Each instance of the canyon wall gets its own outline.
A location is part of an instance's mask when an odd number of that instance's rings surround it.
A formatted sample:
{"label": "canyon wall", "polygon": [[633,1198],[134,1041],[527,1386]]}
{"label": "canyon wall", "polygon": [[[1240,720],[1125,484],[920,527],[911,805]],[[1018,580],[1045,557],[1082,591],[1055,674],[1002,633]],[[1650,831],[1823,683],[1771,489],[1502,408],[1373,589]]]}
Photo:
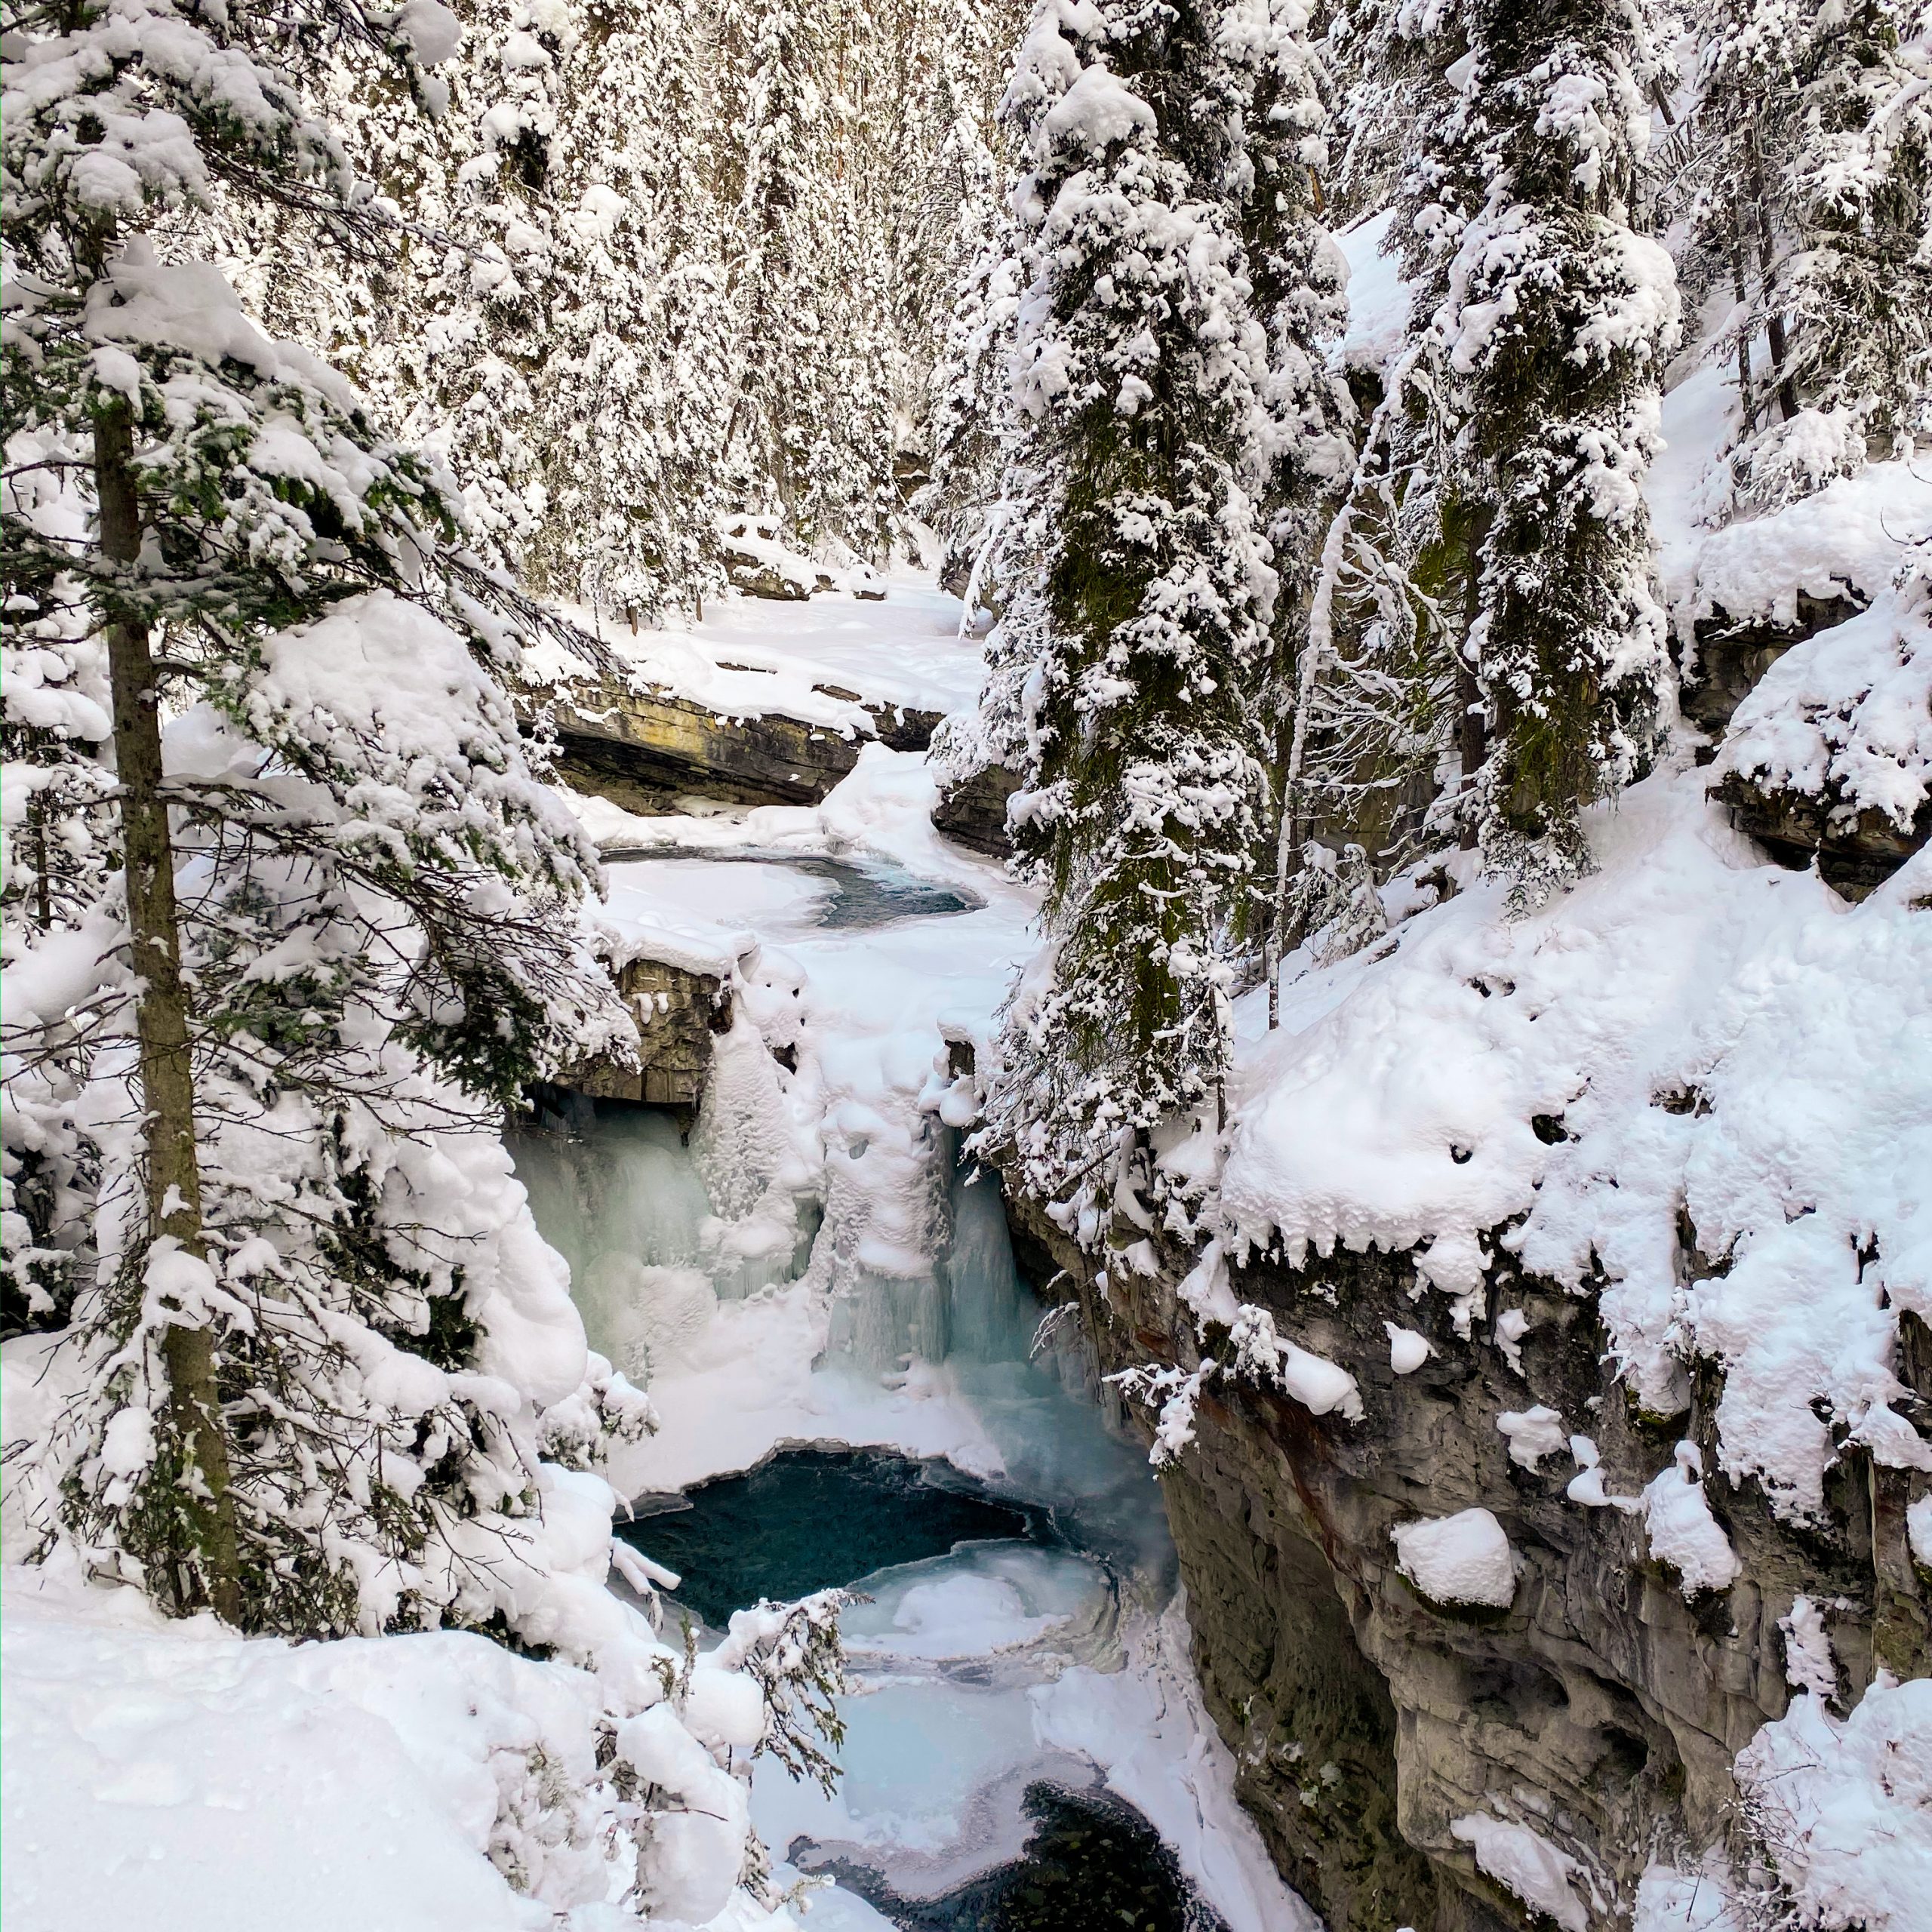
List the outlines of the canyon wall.
{"label": "canyon wall", "polygon": [[[1593,1300],[1500,1273],[1469,1340],[1454,1334],[1445,1297],[1422,1292],[1405,1257],[1343,1254],[1297,1270],[1262,1262],[1237,1275],[1236,1294],[1273,1312],[1282,1333],[1349,1369],[1361,1387],[1364,1417],[1316,1417],[1285,1395],[1223,1381],[1211,1383],[1196,1414],[1195,1438],[1161,1475],[1208,1705],[1240,1764],[1240,1791],[1286,1875],[1338,1932],[1480,1932],[1547,1923],[1481,1872],[1456,1821],[1482,1814],[1524,1823],[1577,1862],[1580,1932],[1627,1924],[1638,1878],[1654,1856],[1684,1866],[1742,1831],[1729,1766],[1737,1749],[1788,1703],[1783,1618],[1801,1593],[1824,1608],[1843,1699],[1856,1700],[1878,1664],[1912,1675],[1932,1666],[1932,1593],[1906,1554],[1904,1478],[1849,1452],[1832,1472],[1828,1524],[1804,1531],[1775,1521],[1758,1493],[1712,1475],[1706,1488],[1743,1567],[1731,1588],[1686,1601],[1675,1573],[1650,1558],[1641,1516],[1566,1498],[1575,1465],[1561,1452],[1537,1472],[1512,1463],[1497,1416],[1545,1404],[1599,1445],[1609,1493],[1633,1497],[1687,1437],[1715,1473],[1714,1384],[1693,1378],[1677,1416],[1639,1414],[1610,1371]],[[1198,1361],[1193,1316],[1174,1296],[1192,1256],[1167,1251],[1150,1277],[1110,1257],[1109,1284],[1032,1204],[1016,1201],[1011,1214],[1024,1263],[1058,1300],[1073,1282],[1100,1372]],[[1515,1599],[1506,1611],[1434,1604],[1399,1574],[1389,1532],[1398,1523],[1476,1506],[1495,1514],[1521,1559]],[[1423,1333],[1435,1352],[1413,1374],[1393,1372],[1386,1321]],[[1529,1318],[1519,1341],[1499,1339],[1494,1318],[1511,1308]],[[1906,1367],[1924,1393],[1932,1349]]]}

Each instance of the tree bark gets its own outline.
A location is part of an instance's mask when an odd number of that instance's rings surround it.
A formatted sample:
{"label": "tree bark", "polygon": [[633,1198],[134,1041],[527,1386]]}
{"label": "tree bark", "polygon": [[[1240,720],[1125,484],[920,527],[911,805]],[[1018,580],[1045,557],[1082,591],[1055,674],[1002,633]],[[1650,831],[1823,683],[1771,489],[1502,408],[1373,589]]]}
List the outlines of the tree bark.
{"label": "tree bark", "polygon": [[[110,602],[106,626],[128,904],[134,968],[140,984],[137,1014],[140,1084],[143,1107],[150,1240],[171,1235],[189,1255],[205,1260],[186,1001],[181,971],[171,837],[162,781],[158,681],[145,620]],[[238,1545],[210,1331],[202,1326],[171,1321],[162,1341],[173,1427],[199,1470],[202,1493],[183,1492],[177,1507],[187,1534],[169,1579],[179,1614],[209,1607],[232,1624],[242,1620]],[[95,464],[101,547],[108,558],[131,566],[138,559],[141,538],[130,411],[117,404],[96,417]]]}
{"label": "tree bark", "polygon": [[[1740,328],[1737,347],[1737,377],[1742,421],[1746,435],[1755,427],[1756,411],[1751,373],[1751,337],[1748,329]],[[1740,312],[1745,311],[1749,297],[1743,250],[1743,214],[1740,206],[1734,202],[1731,208],[1730,254],[1734,294]]]}
{"label": "tree bark", "polygon": [[[1463,789],[1466,792],[1473,785],[1487,756],[1488,746],[1480,682],[1466,656],[1467,641],[1480,614],[1481,601],[1481,549],[1491,520],[1486,510],[1471,512],[1465,558],[1463,645],[1457,654],[1455,678],[1458,718],[1458,743]],[[1478,826],[1465,810],[1458,841],[1462,850],[1473,850],[1478,841]]]}
{"label": "tree bark", "polygon": [[1755,242],[1764,306],[1766,331],[1774,393],[1782,420],[1789,422],[1798,413],[1799,404],[1787,364],[1788,343],[1785,318],[1772,302],[1773,260],[1770,216],[1761,154],[1754,129],[1750,139],[1749,152],[1755,205]]}

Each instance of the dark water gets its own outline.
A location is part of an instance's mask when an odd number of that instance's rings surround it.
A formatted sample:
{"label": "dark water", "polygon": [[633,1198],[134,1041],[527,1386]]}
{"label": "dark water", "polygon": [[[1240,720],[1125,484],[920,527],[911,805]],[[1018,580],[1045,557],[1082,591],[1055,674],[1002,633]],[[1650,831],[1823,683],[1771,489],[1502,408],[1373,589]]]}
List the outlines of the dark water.
{"label": "dark water", "polygon": [[1103,1793],[1075,1792],[1042,1781],[1027,1788],[1023,1807],[1032,1825],[1022,1856],[935,1900],[909,1900],[900,1896],[877,1872],[842,1861],[824,1865],[843,1887],[862,1897],[905,1932],[1225,1932],[1224,1922],[1195,1894],[1156,1832],[1134,1808]]}
{"label": "dark water", "polygon": [[617,1525],[617,1534],[685,1579],[675,1598],[709,1626],[722,1629],[731,1611],[766,1598],[780,1601],[854,1582],[884,1568],[946,1554],[962,1543],[1008,1540],[1055,1540],[1045,1514],[932,1479],[939,1472],[912,1459],[877,1451],[813,1450],[784,1452],[749,1473],[697,1485],[664,1509]]}
{"label": "dark water", "polygon": [[697,848],[660,847],[606,850],[601,855],[608,864],[697,860],[714,863],[755,863],[779,866],[829,884],[832,888],[814,922],[824,930],[858,931],[883,926],[903,918],[956,914],[977,909],[983,902],[966,891],[919,878],[902,869],[878,860],[847,860],[776,851],[710,851]]}

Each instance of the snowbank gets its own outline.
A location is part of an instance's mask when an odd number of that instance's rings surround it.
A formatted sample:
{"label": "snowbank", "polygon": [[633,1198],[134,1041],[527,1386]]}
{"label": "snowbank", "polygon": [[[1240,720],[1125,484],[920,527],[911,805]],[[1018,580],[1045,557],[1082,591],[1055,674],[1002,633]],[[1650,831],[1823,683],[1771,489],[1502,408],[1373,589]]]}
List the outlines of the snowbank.
{"label": "snowbank", "polygon": [[1383,253],[1396,213],[1392,208],[1371,214],[1334,237],[1348,266],[1348,321],[1336,354],[1344,366],[1382,371],[1405,346],[1412,291],[1393,257]]}
{"label": "snowbank", "polygon": [[[71,1932],[75,1927],[140,1926],[145,1932],[531,1932],[562,1924],[579,1932],[632,1921],[605,1911],[633,1874],[608,1867],[593,1745],[603,1692],[590,1672],[515,1656],[481,1636],[446,1632],[293,1646],[238,1638],[206,1619],[167,1623],[134,1592],[77,1589],[36,1571],[8,1569],[5,1582],[6,1922],[13,1932]],[[700,1900],[719,1927],[792,1926],[731,1897],[735,1858]]]}
{"label": "snowbank", "polygon": [[[1582,1292],[1597,1284],[1612,1348],[1646,1407],[1676,1411],[1683,1353],[1723,1363],[1719,1462],[1734,1480],[1757,1475],[1784,1513],[1814,1515],[1836,1444],[1854,1433],[1894,1465],[1932,1454],[1890,1404],[1903,1392],[1893,1368],[1898,1309],[1931,1309],[1932,921],[1912,906],[1932,884],[1932,862],[1922,855],[1863,903],[1849,908],[1819,880],[1767,866],[1705,799],[1706,774],[1676,764],[1589,819],[1598,873],[1535,915],[1512,921],[1499,886],[1478,886],[1407,921],[1385,955],[1307,972],[1285,986],[1280,1030],[1260,1031],[1257,992],[1247,1001],[1221,1195],[1235,1251],[1278,1243],[1291,1263],[1339,1247],[1417,1252],[1420,1280],[1454,1297],[1466,1324],[1484,1315],[1485,1264],[1500,1246],[1534,1272]],[[1678,1235],[1682,1214],[1709,1265],[1694,1267]]]}
{"label": "snowbank", "polygon": [[1538,1832],[1524,1826],[1481,1814],[1457,1818],[1451,1825],[1452,1836],[1471,1845],[1479,1869],[1509,1890],[1535,1911],[1548,1917],[1565,1932],[1586,1932],[1589,1915],[1572,1881],[1588,1880],[1582,1866]]}
{"label": "snowbank", "polygon": [[1684,574],[1668,584],[1678,632],[1687,637],[1693,624],[1721,611],[1732,623],[1769,622],[1786,626],[1795,624],[1800,593],[1823,601],[1850,594],[1864,602],[1883,591],[1899,567],[1902,546],[1932,531],[1932,478],[1902,461],[1870,464],[1855,476],[1841,478],[1817,494],[1772,513],[1730,524],[1697,540],[1678,568]]}
{"label": "snowbank", "polygon": [[[728,718],[779,713],[843,733],[870,736],[874,722],[866,703],[942,714],[974,704],[984,675],[983,643],[976,635],[961,635],[961,605],[923,577],[906,571],[868,584],[866,600],[840,595],[783,602],[734,595],[708,605],[703,620],[685,628],[630,632],[623,623],[582,607],[568,614],[608,646],[622,667],[641,686],[666,692]],[[528,675],[535,681],[569,685],[582,670],[554,648],[537,647],[527,654]]]}
{"label": "snowbank", "polygon": [[1847,1718],[1837,1719],[1808,1691],[1795,1698],[1784,1718],[1764,1727],[1739,1755],[1736,1770],[1757,1836],[1774,1860],[1778,1878],[1796,1909],[1796,1922],[1827,1932],[1903,1932],[1923,1925],[1932,1887],[1932,1678],[1900,1684],[1881,1672]]}

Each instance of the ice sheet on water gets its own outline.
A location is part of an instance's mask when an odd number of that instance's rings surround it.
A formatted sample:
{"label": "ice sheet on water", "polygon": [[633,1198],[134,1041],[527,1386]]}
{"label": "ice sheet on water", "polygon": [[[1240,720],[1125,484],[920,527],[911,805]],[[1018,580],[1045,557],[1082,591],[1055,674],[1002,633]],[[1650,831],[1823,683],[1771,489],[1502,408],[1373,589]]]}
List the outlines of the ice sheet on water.
{"label": "ice sheet on water", "polygon": [[1024,1685],[989,1685],[949,1680],[887,1680],[844,1705],[848,1731],[841,1756],[844,1775],[833,1796],[761,1762],[752,1783],[752,1820],[768,1842],[782,1849],[804,1839],[823,1852],[884,1869],[902,1893],[929,1897],[1021,1854],[1027,1832],[1020,1803],[1026,1783],[1044,1774],[1078,1789],[1097,1781],[1091,1763],[1041,1746]]}
{"label": "ice sheet on water", "polygon": [[872,1601],[852,1607],[841,1620],[848,1651],[861,1671],[898,1664],[938,1664],[1009,1652],[1051,1638],[1055,1651],[1088,1649],[1112,1601],[1112,1590],[1105,1573],[1090,1560],[1068,1550],[1017,1544],[991,1544],[962,1549],[955,1555],[906,1564],[865,1580],[861,1587]]}

